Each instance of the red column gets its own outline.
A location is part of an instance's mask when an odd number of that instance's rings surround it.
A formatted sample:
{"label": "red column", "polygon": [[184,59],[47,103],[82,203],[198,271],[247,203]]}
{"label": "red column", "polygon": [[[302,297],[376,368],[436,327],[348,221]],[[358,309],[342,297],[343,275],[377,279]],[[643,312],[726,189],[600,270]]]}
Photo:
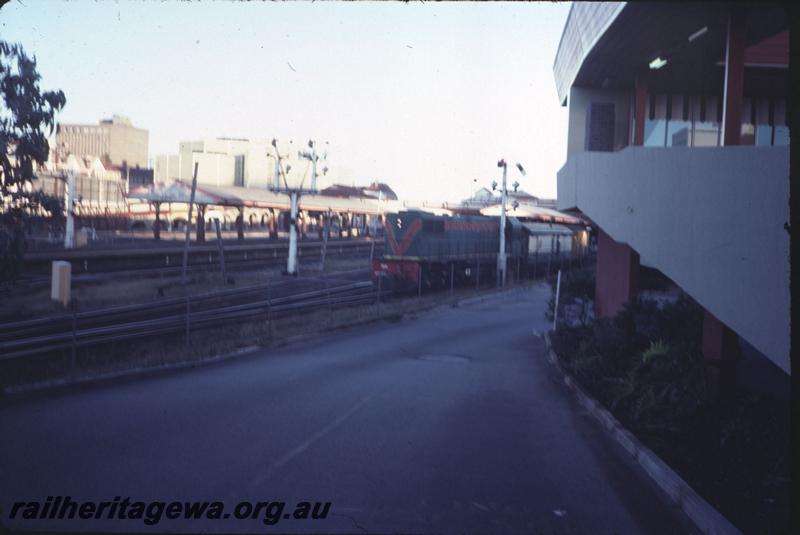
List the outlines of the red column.
{"label": "red column", "polygon": [[729,15],[726,46],[722,128],[723,134],[723,145],[739,145],[741,136],[742,111],[744,71],[745,33],[745,18],[743,13],[737,10],[732,10]]}
{"label": "red column", "polygon": [[710,400],[723,399],[730,399],[734,393],[736,380],[736,366],[740,353],[740,349],[738,337],[735,332],[730,329],[707,310],[704,310],[702,349],[706,363],[707,383],[707,390]]}
{"label": "red column", "polygon": [[601,229],[599,228],[595,297],[595,310],[598,318],[611,318],[621,311],[626,303],[635,298],[639,287],[639,254],[626,244],[617,242]]}
{"label": "red column", "polygon": [[[740,145],[741,133],[744,69],[745,30],[745,16],[740,10],[732,10],[729,15],[726,48],[722,131],[723,145]],[[704,311],[702,349],[707,365],[708,392],[710,400],[729,399],[735,390],[736,376],[735,369],[740,352],[738,335],[707,310]]]}
{"label": "red column", "polygon": [[641,146],[644,144],[644,128],[647,112],[647,102],[648,86],[646,78],[643,75],[636,78],[635,86],[634,115],[635,113],[634,130],[634,145]]}

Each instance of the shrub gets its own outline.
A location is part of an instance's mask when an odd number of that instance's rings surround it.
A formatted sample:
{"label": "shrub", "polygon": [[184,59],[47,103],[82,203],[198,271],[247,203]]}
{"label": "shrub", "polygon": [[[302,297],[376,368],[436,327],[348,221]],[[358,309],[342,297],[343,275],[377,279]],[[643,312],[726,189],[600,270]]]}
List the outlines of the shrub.
{"label": "shrub", "polygon": [[654,301],[637,300],[627,304],[615,318],[595,321],[590,328],[561,327],[554,339],[555,350],[561,355],[565,365],[590,392],[607,405],[624,421],[635,427],[673,429],[701,409],[705,399],[705,375],[700,350],[701,343],[702,313],[701,308],[685,296],[676,302],[660,305]]}
{"label": "shrub", "polygon": [[[593,269],[581,269],[562,273],[559,295],[558,325],[573,325],[577,324],[585,326],[589,323],[592,313],[595,288],[595,277]],[[546,318],[552,322],[555,303],[555,298],[557,283],[557,277],[552,277],[547,281],[551,284],[552,295],[546,313]],[[576,316],[577,322],[568,316]]]}

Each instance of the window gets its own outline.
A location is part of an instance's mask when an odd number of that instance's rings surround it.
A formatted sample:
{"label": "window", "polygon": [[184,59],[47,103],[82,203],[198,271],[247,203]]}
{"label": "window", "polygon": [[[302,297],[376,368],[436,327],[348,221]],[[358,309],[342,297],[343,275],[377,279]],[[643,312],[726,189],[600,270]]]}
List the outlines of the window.
{"label": "window", "polygon": [[761,98],[756,101],[755,120],[755,145],[760,146],[767,146],[772,145],[773,130],[771,117],[772,113],[770,100],[766,98]]}
{"label": "window", "polygon": [[786,101],[782,99],[774,101],[774,145],[789,145],[790,141],[790,135],[789,128],[787,124]]}
{"label": "window", "polygon": [[753,99],[749,98],[744,98],[742,104],[742,116],[741,118],[740,145],[755,145],[755,104]]}
{"label": "window", "polygon": [[585,150],[590,151],[613,151],[614,147],[614,142],[615,112],[613,103],[591,103],[586,117]]}
{"label": "window", "polygon": [[[645,121],[644,145],[652,147],[674,146],[701,147],[710,147],[721,146],[722,98],[718,95],[691,96],[683,95],[663,95],[655,94],[648,96]],[[790,131],[787,123],[785,99],[777,99],[744,97],[742,104],[741,133],[740,144],[761,146],[780,145],[788,145],[790,141]]]}
{"label": "window", "polygon": [[667,99],[666,95],[650,95],[648,98],[649,113],[645,122],[644,143],[645,146],[665,146],[666,142],[667,126],[667,119],[666,115]]}
{"label": "window", "polygon": [[711,146],[719,146],[720,127],[718,115],[719,111],[719,99],[715,96],[707,96],[705,97],[694,97],[695,101],[691,108],[693,128],[692,135],[692,146],[696,147]]}
{"label": "window", "polygon": [[681,95],[676,95],[671,97],[671,105],[668,118],[666,142],[666,146],[690,146],[690,139],[691,123],[688,119],[688,99]]}

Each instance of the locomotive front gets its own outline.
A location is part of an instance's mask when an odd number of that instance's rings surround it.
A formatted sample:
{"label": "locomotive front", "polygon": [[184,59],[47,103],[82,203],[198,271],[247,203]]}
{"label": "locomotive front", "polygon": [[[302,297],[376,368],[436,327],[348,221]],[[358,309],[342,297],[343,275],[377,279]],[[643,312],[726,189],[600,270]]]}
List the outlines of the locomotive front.
{"label": "locomotive front", "polygon": [[418,211],[405,211],[394,214],[387,214],[385,220],[385,252],[383,258],[373,261],[373,278],[382,277],[393,290],[402,292],[417,289],[429,289],[448,285],[452,276],[459,281],[476,277],[481,265],[494,263],[499,245],[499,225],[496,218],[480,216],[464,216],[456,217],[440,216]]}

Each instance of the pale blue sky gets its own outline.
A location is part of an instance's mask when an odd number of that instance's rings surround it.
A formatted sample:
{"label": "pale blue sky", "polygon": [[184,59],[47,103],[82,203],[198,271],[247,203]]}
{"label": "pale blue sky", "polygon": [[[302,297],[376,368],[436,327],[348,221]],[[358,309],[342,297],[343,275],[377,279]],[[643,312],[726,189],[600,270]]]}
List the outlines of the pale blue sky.
{"label": "pale blue sky", "polygon": [[567,113],[556,97],[552,66],[569,3],[381,3],[154,2],[14,0],[0,10],[0,37],[20,44],[37,59],[44,89],[63,88],[68,100],[60,121],[91,123],[117,112],[150,131],[150,155],[176,152],[178,141],[219,136],[305,140],[310,137],[331,142],[330,160],[349,169],[356,183],[385,180],[404,198],[453,201],[467,196],[476,184],[487,185],[499,177],[498,158],[522,162],[530,173],[520,180],[522,188],[541,196],[556,196],[555,174],[566,158]]}

